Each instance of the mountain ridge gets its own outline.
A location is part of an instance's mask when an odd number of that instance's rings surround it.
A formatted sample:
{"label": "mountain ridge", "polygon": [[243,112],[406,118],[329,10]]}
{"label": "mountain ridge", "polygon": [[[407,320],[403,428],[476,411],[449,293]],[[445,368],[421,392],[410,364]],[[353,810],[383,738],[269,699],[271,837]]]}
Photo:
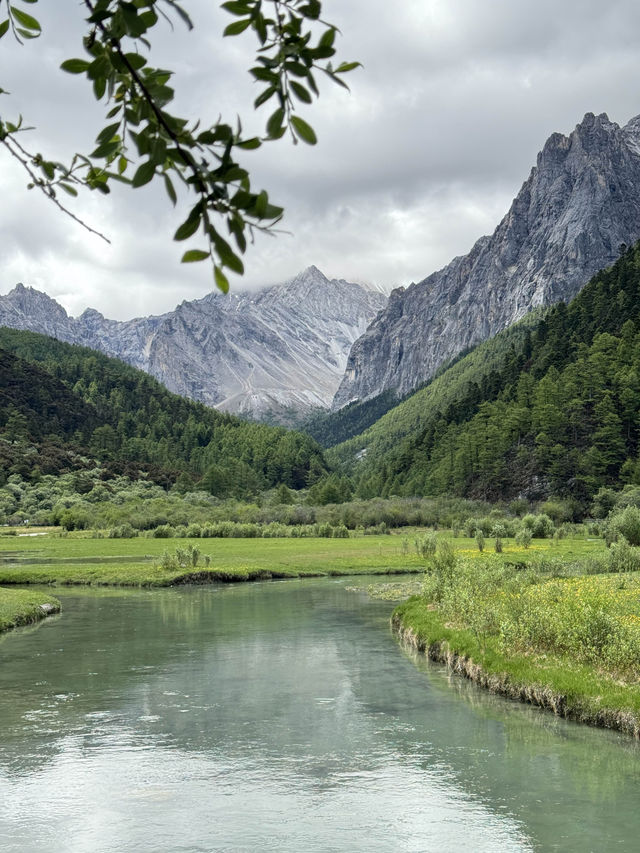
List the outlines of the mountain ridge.
{"label": "mountain ridge", "polygon": [[604,115],[587,114],[570,135],[552,133],[538,156],[535,164],[508,211],[491,236],[480,237],[469,252],[415,284],[392,291],[387,306],[352,347],[344,377],[332,404],[336,410],[355,400],[367,400],[389,389],[403,395],[431,377],[443,362],[513,323],[534,307],[571,299],[591,276],[617,259],[621,243],[633,244],[640,236],[640,115],[621,127]]}
{"label": "mountain ridge", "polygon": [[328,408],[342,376],[351,344],[364,332],[369,322],[386,302],[386,295],[366,286],[326,277],[313,265],[290,280],[255,293],[243,292],[227,295],[211,293],[198,300],[181,302],[172,312],[124,321],[110,320],[91,307],[76,318],[69,316],[63,307],[45,293],[19,284],[6,296],[0,296],[0,325],[46,334],[66,342],[88,346],[146,371],[174,392],[222,410],[260,417],[273,410]]}

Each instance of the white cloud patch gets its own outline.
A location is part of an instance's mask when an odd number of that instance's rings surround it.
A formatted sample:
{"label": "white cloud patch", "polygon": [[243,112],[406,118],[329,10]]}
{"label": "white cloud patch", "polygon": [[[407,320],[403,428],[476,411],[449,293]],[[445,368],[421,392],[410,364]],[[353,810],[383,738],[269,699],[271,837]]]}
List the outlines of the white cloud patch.
{"label": "white cloud patch", "polygon": [[[286,279],[313,262],[329,275],[393,286],[420,280],[493,230],[528,174],[537,152],[552,131],[570,132],[586,111],[605,112],[621,124],[640,111],[640,98],[632,82],[640,78],[640,6],[632,0],[566,0],[561,4],[547,0],[406,0],[396,5],[384,0],[325,0],[324,16],[341,26],[340,51],[344,58],[362,60],[366,68],[350,75],[351,95],[325,84],[320,101],[302,114],[316,127],[320,141],[316,149],[283,141],[245,156],[256,186],[265,187],[287,210],[283,228],[293,233],[273,239],[259,238],[247,254],[245,279],[233,278],[233,288],[255,287]],[[73,207],[87,222],[110,237],[111,247],[90,235],[24,186],[27,177],[0,151],[0,243],[3,257],[0,292],[7,292],[18,280],[46,291],[76,315],[89,305],[116,319],[169,310],[184,299],[197,298],[212,289],[211,272],[205,265],[179,265],[183,246],[170,240],[181,214],[172,210],[160,187],[135,191],[119,189],[106,199],[88,193]],[[101,126],[101,109],[94,104],[83,80],[56,71],[63,58],[81,55],[81,8],[72,4],[42,4],[43,39],[20,49],[5,36],[0,85],[13,93],[0,101],[3,116],[21,113],[38,128],[30,145],[61,159],[79,148],[87,151]],[[257,90],[246,71],[252,60],[250,36],[223,40],[218,36],[229,18],[213,3],[193,0],[194,33],[165,29],[157,43],[156,63],[176,70],[177,112],[213,120],[220,114],[232,121],[239,111],[248,130],[260,131],[269,107],[254,115],[251,104]]]}

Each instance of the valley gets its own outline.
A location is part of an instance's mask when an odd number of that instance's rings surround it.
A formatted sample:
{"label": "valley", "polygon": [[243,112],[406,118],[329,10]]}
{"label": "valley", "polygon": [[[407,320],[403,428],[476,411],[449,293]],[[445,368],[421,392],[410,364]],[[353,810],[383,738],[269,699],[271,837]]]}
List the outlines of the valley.
{"label": "valley", "polygon": [[[254,293],[210,294],[162,315],[115,322],[90,309],[75,319],[45,293],[19,285],[0,299],[0,689],[8,734],[0,751],[0,827],[20,853],[34,849],[21,803],[23,774],[58,839],[77,808],[66,784],[81,788],[84,808],[117,815],[109,835],[120,852],[156,824],[165,806],[177,815],[186,796],[203,811],[170,844],[211,845],[210,808],[215,810],[222,849],[315,849],[332,819],[318,822],[313,799],[329,791],[339,799],[335,814],[359,814],[352,849],[363,850],[384,790],[386,823],[428,792],[434,811],[416,821],[414,850],[424,850],[425,832],[440,850],[481,835],[488,849],[592,849],[636,838],[635,819],[620,825],[602,812],[625,796],[640,737],[640,233],[640,123],[620,125],[589,113],[570,135],[553,134],[498,229],[440,271],[387,297],[377,289],[326,277],[313,265],[288,282]],[[499,760],[507,789],[525,774],[540,756],[549,755],[560,790],[543,816],[534,810],[549,785],[542,771],[524,808],[486,773]],[[274,825],[264,843],[265,813],[281,816],[292,807],[299,817],[294,843],[281,839]],[[582,828],[568,841],[562,833],[562,817],[578,801]],[[249,836],[242,829],[246,800],[228,809],[240,789],[255,799]],[[82,781],[90,764],[100,779],[97,793]],[[466,818],[452,836],[452,801]],[[121,803],[115,782],[125,772],[127,793]],[[142,752],[153,783],[140,781]],[[38,782],[45,744],[51,752]],[[91,846],[101,830],[86,829]]]}

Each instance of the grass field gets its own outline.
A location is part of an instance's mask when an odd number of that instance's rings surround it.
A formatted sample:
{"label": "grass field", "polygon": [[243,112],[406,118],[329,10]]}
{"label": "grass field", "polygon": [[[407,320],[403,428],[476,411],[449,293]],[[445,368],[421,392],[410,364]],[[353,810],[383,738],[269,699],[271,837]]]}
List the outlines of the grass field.
{"label": "grass field", "polygon": [[[90,538],[86,535],[0,536],[0,584],[106,584],[136,586],[164,586],[183,581],[192,571],[163,569],[160,565],[163,552],[194,545],[200,548],[202,557],[209,556],[211,565],[206,571],[212,581],[243,580],[264,577],[299,577],[313,575],[389,574],[424,571],[425,561],[419,557],[413,544],[413,534],[353,537],[346,539],[306,538],[296,539],[120,539]],[[530,561],[542,556],[552,557],[560,561],[576,560],[603,550],[602,540],[566,539],[555,544],[548,540],[535,541],[527,551],[506,540],[501,559]],[[450,539],[460,555],[474,558],[481,555],[468,538]]]}
{"label": "grass field", "polygon": [[0,631],[5,631],[19,626],[33,623],[49,614],[60,610],[60,603],[56,598],[38,591],[18,589],[0,589]]}
{"label": "grass field", "polygon": [[[105,584],[143,586],[164,586],[183,581],[196,571],[207,575],[201,579],[228,581],[268,577],[300,577],[312,575],[415,572],[422,571],[425,566],[414,550],[404,554],[400,540],[396,536],[361,537],[350,539],[142,539],[94,539],[75,536],[57,537],[48,535],[35,537],[0,537],[0,584],[54,583],[61,584]],[[199,546],[202,557],[210,556],[210,567],[194,569],[166,570],[159,565],[164,551],[173,552],[190,544]]]}

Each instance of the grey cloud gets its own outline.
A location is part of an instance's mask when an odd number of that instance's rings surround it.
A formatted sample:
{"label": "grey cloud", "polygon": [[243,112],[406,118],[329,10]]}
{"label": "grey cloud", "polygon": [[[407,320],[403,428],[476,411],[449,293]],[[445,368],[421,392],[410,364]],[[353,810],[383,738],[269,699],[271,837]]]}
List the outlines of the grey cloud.
{"label": "grey cloud", "polygon": [[[528,174],[537,152],[552,131],[570,132],[586,111],[604,112],[621,124],[640,111],[635,81],[640,78],[640,6],[632,0],[617,0],[606,5],[597,0],[484,0],[405,0],[394,5],[386,0],[325,0],[325,16],[340,25],[342,56],[361,59],[366,68],[351,75],[351,95],[325,84],[320,101],[303,113],[317,129],[320,141],[315,149],[282,142],[245,156],[255,183],[288,208],[283,226],[294,233],[273,240],[260,238],[246,255],[247,276],[233,279],[233,287],[255,287],[289,277],[313,262],[330,275],[395,285],[421,279],[494,228]],[[181,247],[169,239],[179,221],[159,191],[117,191],[108,200],[87,195],[77,205],[78,213],[113,238],[110,249],[22,189],[26,181],[4,158],[0,158],[0,188],[11,201],[0,208],[0,241],[4,249],[0,292],[23,279],[59,297],[74,314],[91,304],[109,316],[158,313],[211,290],[211,275],[204,265],[180,266]],[[84,97],[83,81],[54,71],[65,56],[79,55],[83,28],[76,7],[42,3],[43,44],[17,48],[3,38],[2,86],[16,93],[0,103],[3,115],[21,111],[38,126],[36,146],[61,157],[81,146],[90,147],[101,124],[101,110]],[[239,110],[251,132],[259,132],[270,111],[266,107],[255,115],[250,106],[257,92],[248,75],[250,38],[220,40],[219,33],[229,18],[212,2],[190,3],[197,26],[193,33],[163,31],[153,61],[176,70],[175,85],[184,115],[233,118]]]}

